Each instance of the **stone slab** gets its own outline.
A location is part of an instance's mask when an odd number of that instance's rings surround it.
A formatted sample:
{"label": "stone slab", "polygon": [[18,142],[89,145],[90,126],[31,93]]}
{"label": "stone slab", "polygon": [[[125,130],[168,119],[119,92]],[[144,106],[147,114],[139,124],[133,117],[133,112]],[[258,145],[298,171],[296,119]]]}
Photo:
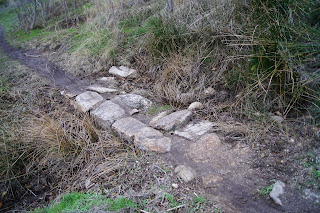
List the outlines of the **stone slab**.
{"label": "stone slab", "polygon": [[162,153],[169,152],[171,148],[171,139],[168,137],[164,137],[164,136],[161,132],[150,127],[146,127],[142,129],[139,132],[134,135],[134,142],[137,147],[142,150],[158,152],[158,153]]}
{"label": "stone slab", "polygon": [[109,69],[109,73],[123,78],[133,78],[137,77],[137,73],[138,74],[136,70],[123,66],[120,66],[119,68],[115,66],[113,66]]}
{"label": "stone slab", "polygon": [[116,88],[119,84],[119,83],[116,79],[115,77],[102,77],[98,79],[97,78],[98,83],[103,85],[107,87]]}
{"label": "stone slab", "polygon": [[77,96],[76,98],[76,102],[77,104],[83,112],[86,112],[90,110],[95,106],[101,102],[103,101],[103,97],[97,93],[95,92],[88,91],[83,93],[82,93]]}
{"label": "stone slab", "polygon": [[151,107],[152,103],[153,102],[139,95],[133,94],[122,94],[124,95],[119,95],[114,98],[113,100],[122,102],[125,105],[131,108],[139,109],[143,109],[146,110]]}
{"label": "stone slab", "polygon": [[92,114],[98,121],[101,126],[105,127],[109,127],[113,124],[115,120],[122,117],[126,114],[124,110],[118,105],[109,100],[104,102],[99,106],[99,107],[92,112]]}
{"label": "stone slab", "polygon": [[192,116],[192,112],[188,110],[183,110],[175,112],[174,112],[166,116],[162,117],[155,122],[150,122],[150,125],[155,128],[163,130],[168,131],[174,130],[184,125],[190,120]]}
{"label": "stone slab", "polygon": [[101,94],[106,93],[115,93],[119,91],[117,89],[107,88],[102,86],[96,85],[92,85],[86,88],[88,90],[97,92]]}
{"label": "stone slab", "polygon": [[134,137],[135,133],[136,134],[144,128],[148,126],[147,125],[138,120],[131,117],[125,117],[127,118],[122,118],[118,120],[112,125],[112,129],[120,136],[127,140],[128,141],[133,141]]}
{"label": "stone slab", "polygon": [[205,120],[198,123],[192,124],[187,125],[183,130],[177,130],[173,133],[176,135],[192,140],[198,138],[198,137],[203,135],[211,130],[213,126],[213,123],[208,121],[205,121]]}
{"label": "stone slab", "polygon": [[218,149],[221,144],[221,141],[217,134],[213,133],[211,133],[201,137],[201,139],[194,143],[190,145],[188,149],[186,154],[194,161],[197,162],[201,162],[206,163],[204,162],[209,162],[213,156],[211,155]]}

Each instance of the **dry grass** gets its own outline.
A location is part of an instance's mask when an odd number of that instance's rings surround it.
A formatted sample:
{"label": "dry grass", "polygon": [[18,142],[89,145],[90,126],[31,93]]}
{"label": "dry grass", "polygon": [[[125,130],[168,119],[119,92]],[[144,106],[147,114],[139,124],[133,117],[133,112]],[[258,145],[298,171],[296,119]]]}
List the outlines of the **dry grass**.
{"label": "dry grass", "polygon": [[1,53],[1,65],[4,69],[0,77],[2,81],[0,97],[0,110],[1,114],[0,119],[1,124],[0,129],[0,191],[3,195],[0,199],[5,208],[18,202],[23,196],[43,193],[43,189],[48,190],[85,189],[91,187],[93,183],[101,179],[108,181],[116,177],[118,170],[125,167],[135,156],[135,150],[109,133],[96,128],[94,122],[88,115],[75,112],[72,107],[59,92],[43,83],[41,78],[24,66],[19,65],[10,60]]}
{"label": "dry grass", "polygon": [[39,117],[31,116],[28,121],[30,125],[25,129],[28,140],[26,146],[28,150],[32,150],[29,157],[32,158],[32,167],[43,168],[49,169],[54,178],[61,181],[58,187],[84,188],[84,183],[89,180],[95,181],[102,176],[110,179],[109,175],[113,173],[118,169],[125,165],[128,160],[133,157],[130,147],[113,137],[110,133],[99,130],[95,128],[93,120],[89,116],[82,114],[72,114],[68,112],[58,110]]}

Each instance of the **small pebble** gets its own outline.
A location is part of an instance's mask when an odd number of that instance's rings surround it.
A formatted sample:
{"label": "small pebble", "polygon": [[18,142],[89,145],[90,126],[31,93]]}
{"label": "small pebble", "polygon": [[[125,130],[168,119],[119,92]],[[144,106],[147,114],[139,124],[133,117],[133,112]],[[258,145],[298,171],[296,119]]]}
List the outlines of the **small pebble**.
{"label": "small pebble", "polygon": [[173,183],[172,186],[173,188],[177,189],[178,188],[178,184]]}

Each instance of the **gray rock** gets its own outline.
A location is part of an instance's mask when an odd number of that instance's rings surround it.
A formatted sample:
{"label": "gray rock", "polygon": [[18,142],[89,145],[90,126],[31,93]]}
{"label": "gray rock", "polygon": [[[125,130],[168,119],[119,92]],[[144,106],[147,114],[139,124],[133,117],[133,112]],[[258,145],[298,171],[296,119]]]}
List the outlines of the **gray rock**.
{"label": "gray rock", "polygon": [[179,165],[181,166],[176,167],[174,171],[179,177],[181,177],[183,181],[187,183],[188,182],[192,180],[196,177],[195,172],[189,167],[183,165]]}
{"label": "gray rock", "polygon": [[150,92],[144,89],[137,89],[131,92],[133,94],[140,95],[146,97],[150,95],[149,93]]}
{"label": "gray rock", "polygon": [[105,86],[115,88],[119,85],[119,82],[114,78],[116,77],[103,77],[99,79],[98,78],[98,82],[104,85]]}
{"label": "gray rock", "polygon": [[103,101],[103,97],[102,96],[95,92],[88,91],[83,93],[82,93],[77,96],[76,98],[76,102],[77,104],[83,112],[86,112],[90,110],[99,103]]}
{"label": "gray rock", "polygon": [[152,119],[149,124],[152,126],[156,125],[157,122],[162,118],[168,115],[174,111],[172,110],[167,110],[169,111],[165,111],[160,113],[156,116],[153,118]]}
{"label": "gray rock", "polygon": [[136,78],[138,74],[136,70],[123,66],[121,66],[118,68],[114,66],[110,68],[109,73],[123,78]]}
{"label": "gray rock", "polygon": [[123,95],[119,95],[114,98],[114,100],[119,101],[121,101],[123,104],[128,106],[132,108],[141,109],[147,110],[150,106],[151,108],[152,103],[151,101],[139,95],[133,94],[125,94]]}
{"label": "gray rock", "polygon": [[273,115],[275,116],[271,116],[271,119],[276,122],[281,123],[284,121],[284,118],[280,117],[282,116]]}
{"label": "gray rock", "polygon": [[118,105],[109,100],[104,102],[99,106],[99,107],[92,112],[92,115],[97,119],[101,126],[105,127],[109,127],[113,124],[115,120],[122,117],[126,114],[124,110]]}
{"label": "gray rock", "polygon": [[159,119],[155,122],[150,123],[151,126],[157,129],[161,129],[167,131],[175,130],[175,129],[180,127],[182,126],[190,120],[193,113],[187,110],[181,110],[183,111],[178,111],[170,114]]}
{"label": "gray rock", "polygon": [[279,197],[284,193],[285,184],[281,181],[277,181],[274,185],[274,186],[270,194],[270,196],[274,201],[277,204],[281,206],[282,206],[282,203]]}
{"label": "gray rock", "polygon": [[199,102],[194,102],[190,104],[188,108],[188,110],[192,111],[198,109],[202,109],[203,108],[203,104]]}
{"label": "gray rock", "polygon": [[88,87],[85,89],[97,92],[101,94],[106,93],[115,93],[119,91],[116,89],[108,88],[97,85],[92,85]]}
{"label": "gray rock", "polygon": [[212,122],[206,121],[205,120],[198,123],[192,124],[187,125],[184,129],[180,131],[178,130],[175,131],[174,134],[191,140],[203,135],[211,130],[214,124]]}
{"label": "gray rock", "polygon": [[119,135],[121,136],[128,141],[133,141],[134,137],[134,135],[140,131],[144,128],[148,126],[138,120],[131,117],[125,117],[127,118],[122,118],[118,120],[112,125],[112,129]]}
{"label": "gray rock", "polygon": [[162,133],[150,127],[146,127],[142,129],[139,132],[134,135],[134,141],[135,145],[141,149],[141,150],[152,151],[156,152],[161,153],[169,152],[171,148],[171,139],[168,137],[164,137]]}

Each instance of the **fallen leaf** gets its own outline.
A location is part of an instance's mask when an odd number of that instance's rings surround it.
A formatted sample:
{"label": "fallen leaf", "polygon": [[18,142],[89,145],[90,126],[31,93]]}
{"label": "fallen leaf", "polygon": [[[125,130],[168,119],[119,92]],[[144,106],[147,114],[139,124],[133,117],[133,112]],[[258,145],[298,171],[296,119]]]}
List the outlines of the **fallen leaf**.
{"label": "fallen leaf", "polygon": [[261,158],[265,157],[264,156],[264,153],[261,153]]}

